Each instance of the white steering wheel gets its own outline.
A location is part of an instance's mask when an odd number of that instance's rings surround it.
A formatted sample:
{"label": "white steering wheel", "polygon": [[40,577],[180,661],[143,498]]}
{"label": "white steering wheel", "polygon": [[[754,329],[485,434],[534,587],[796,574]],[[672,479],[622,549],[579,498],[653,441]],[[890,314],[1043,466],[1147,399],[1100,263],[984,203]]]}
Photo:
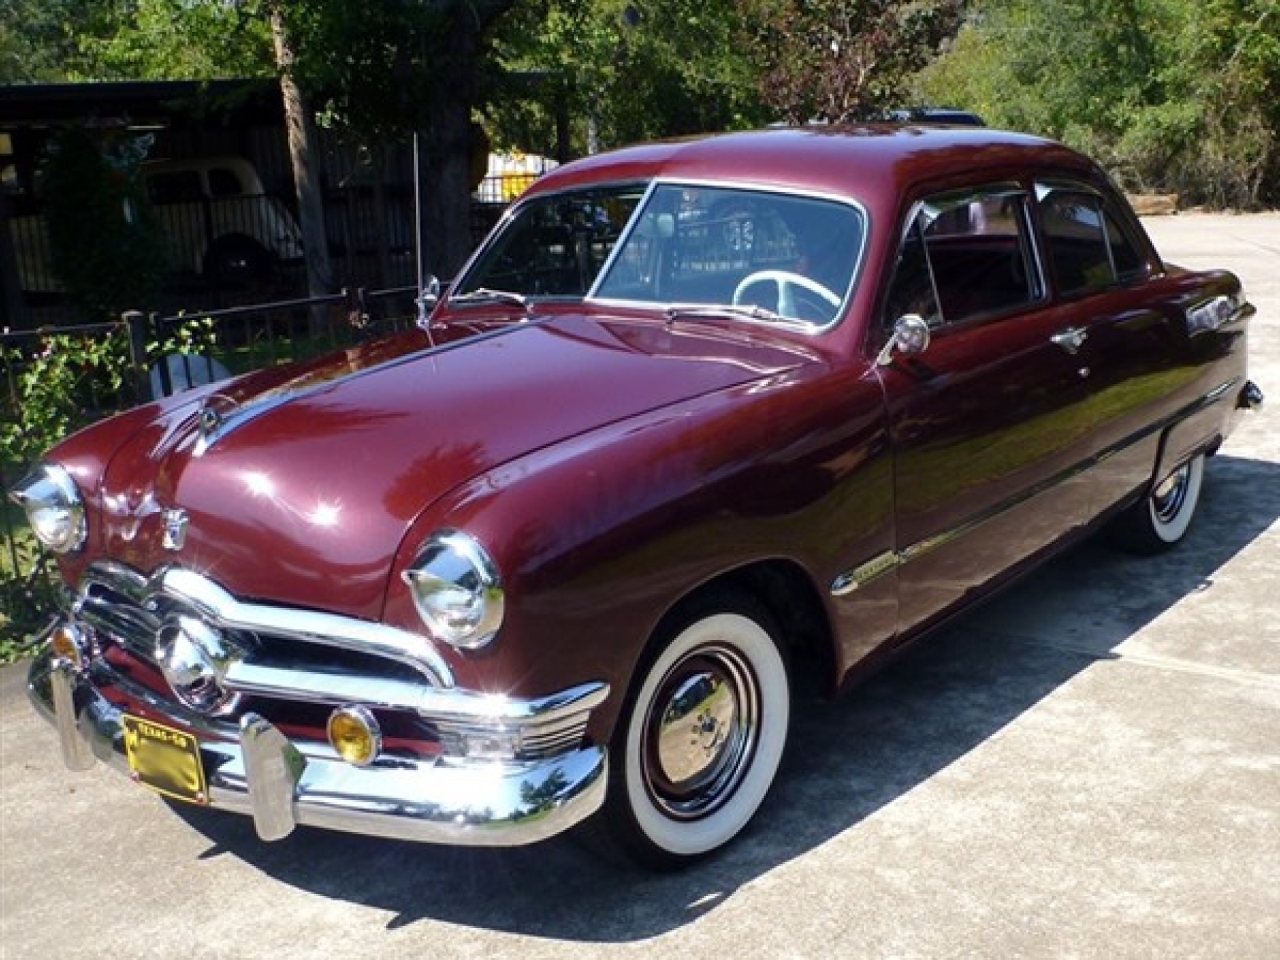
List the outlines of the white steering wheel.
{"label": "white steering wheel", "polygon": [[817,296],[831,306],[834,312],[840,306],[840,296],[811,278],[789,271],[773,269],[756,271],[744,278],[735,288],[732,300],[733,305],[740,305],[745,301],[746,290],[756,283],[769,282],[777,285],[777,313],[785,317],[798,318],[795,300],[795,288],[798,287]]}

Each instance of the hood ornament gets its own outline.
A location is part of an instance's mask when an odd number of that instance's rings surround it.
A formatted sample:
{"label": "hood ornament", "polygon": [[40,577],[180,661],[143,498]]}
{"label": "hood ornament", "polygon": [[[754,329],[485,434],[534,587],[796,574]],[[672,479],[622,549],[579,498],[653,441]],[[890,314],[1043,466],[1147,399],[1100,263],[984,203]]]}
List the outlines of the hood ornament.
{"label": "hood ornament", "polygon": [[179,551],[184,547],[189,520],[189,516],[186,511],[180,508],[165,509],[162,514],[163,532],[161,544],[164,549],[172,551]]}
{"label": "hood ornament", "polygon": [[202,456],[222,434],[227,427],[229,418],[235,414],[239,405],[223,394],[215,394],[206,399],[201,405],[196,417],[198,439],[192,454],[197,457]]}
{"label": "hood ornament", "polygon": [[202,437],[207,440],[222,425],[223,419],[222,414],[215,408],[208,406],[203,406],[199,413],[199,427]]}

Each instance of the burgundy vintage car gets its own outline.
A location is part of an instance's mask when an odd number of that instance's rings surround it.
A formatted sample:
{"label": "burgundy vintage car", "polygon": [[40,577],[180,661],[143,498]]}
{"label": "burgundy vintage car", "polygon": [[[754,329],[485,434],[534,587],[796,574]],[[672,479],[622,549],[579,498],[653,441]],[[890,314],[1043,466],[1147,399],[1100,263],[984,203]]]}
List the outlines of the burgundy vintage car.
{"label": "burgundy vintage car", "polygon": [[1236,276],[1163,264],[1127,204],[1093,163],[1055,142],[990,130],[875,126],[776,130],[640,146],[572,163],[545,176],[509,211],[419,329],[305,364],[255,373],[132,410],[65,440],[15,492],[42,543],[57,554],[71,596],[29,673],[32,700],[55,724],[65,762],[76,770],[103,760],[170,798],[251,814],[262,839],[283,838],[298,824],[429,842],[508,846],[538,841],[587,820],[646,863],[677,864],[721,848],[750,822],[779,770],[800,665],[833,693],[1034,563],[1105,525],[1122,543],[1150,552],[1182,540],[1200,495],[1204,463],[1261,393],[1246,377],[1247,304]]}

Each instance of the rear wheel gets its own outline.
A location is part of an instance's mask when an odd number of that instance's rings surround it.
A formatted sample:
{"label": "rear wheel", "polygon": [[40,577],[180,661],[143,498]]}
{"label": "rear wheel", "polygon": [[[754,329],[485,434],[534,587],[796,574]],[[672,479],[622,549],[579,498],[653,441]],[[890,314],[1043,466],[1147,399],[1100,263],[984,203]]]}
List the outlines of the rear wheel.
{"label": "rear wheel", "polygon": [[790,716],[788,669],[767,611],[750,597],[723,593],[694,605],[658,637],[637,680],[614,741],[612,777],[605,815],[610,832],[629,854],[653,867],[675,867],[714,851],[734,838],[754,815],[774,780],[786,741]]}
{"label": "rear wheel", "polygon": [[1112,529],[1112,539],[1123,548],[1138,553],[1151,554],[1171,548],[1184,538],[1190,526],[1199,500],[1203,480],[1204,457],[1202,453],[1181,465],[1153,487],[1147,495],[1118,518]]}

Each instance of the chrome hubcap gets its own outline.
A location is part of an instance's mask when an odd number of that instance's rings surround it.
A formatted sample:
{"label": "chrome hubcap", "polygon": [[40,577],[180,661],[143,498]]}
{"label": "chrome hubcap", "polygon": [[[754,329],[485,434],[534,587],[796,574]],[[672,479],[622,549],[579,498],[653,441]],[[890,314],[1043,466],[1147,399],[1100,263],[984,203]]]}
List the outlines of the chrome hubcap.
{"label": "chrome hubcap", "polygon": [[733,794],[749,766],[758,737],[760,704],[758,682],[745,661],[732,650],[716,647],[697,650],[673,666],[658,689],[645,720],[643,767],[646,785],[655,803],[669,815],[679,819],[694,819],[714,811]]}
{"label": "chrome hubcap", "polygon": [[1160,523],[1168,523],[1178,515],[1186,498],[1190,479],[1190,465],[1184,465],[1172,474],[1156,487],[1151,498],[1152,506],[1155,517]]}

